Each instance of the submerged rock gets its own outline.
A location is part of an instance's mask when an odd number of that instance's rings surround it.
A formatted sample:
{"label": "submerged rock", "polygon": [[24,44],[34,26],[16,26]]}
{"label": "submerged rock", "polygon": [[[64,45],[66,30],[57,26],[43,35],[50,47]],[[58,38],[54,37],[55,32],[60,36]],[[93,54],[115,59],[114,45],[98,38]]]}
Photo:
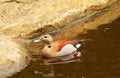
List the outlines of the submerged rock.
{"label": "submerged rock", "polygon": [[0,35],[0,78],[6,78],[4,77],[10,76],[16,72],[18,72],[27,66],[30,60],[30,55],[27,51],[23,46],[19,44],[15,41],[9,37],[8,36]]}

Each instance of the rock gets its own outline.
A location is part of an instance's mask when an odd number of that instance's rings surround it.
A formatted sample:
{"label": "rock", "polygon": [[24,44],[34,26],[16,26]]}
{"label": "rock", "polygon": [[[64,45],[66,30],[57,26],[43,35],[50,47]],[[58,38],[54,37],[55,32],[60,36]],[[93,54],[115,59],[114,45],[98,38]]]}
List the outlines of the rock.
{"label": "rock", "polygon": [[[112,22],[118,18],[120,17],[120,0],[119,2],[113,5],[112,6],[102,10],[102,12],[98,11],[99,12],[95,12],[95,13],[85,17],[82,19],[80,19],[74,22],[70,23],[67,25],[66,26],[66,27],[59,31],[57,30],[53,32],[50,32],[51,34],[55,34],[54,37],[56,39],[54,40],[61,39],[67,40],[69,39],[73,39],[77,37],[78,35],[83,34],[87,34],[87,30],[96,30],[98,26],[101,26],[103,24],[107,24]],[[56,34],[55,33],[58,33]]]}
{"label": "rock", "polygon": [[0,78],[6,78],[4,77],[10,76],[15,73],[18,72],[27,66],[31,58],[30,59],[30,55],[24,47],[16,42],[15,40],[11,39],[12,38],[7,36],[1,35],[0,36]]}
{"label": "rock", "polygon": [[76,20],[88,15],[94,12],[102,9],[106,7],[110,6],[114,3],[120,0],[78,0],[55,0],[57,1],[49,0],[3,0],[0,4],[0,21],[0,30],[3,34],[7,34],[11,35],[15,37],[27,38],[31,38],[42,34],[46,32],[48,32],[62,28],[69,23]]}

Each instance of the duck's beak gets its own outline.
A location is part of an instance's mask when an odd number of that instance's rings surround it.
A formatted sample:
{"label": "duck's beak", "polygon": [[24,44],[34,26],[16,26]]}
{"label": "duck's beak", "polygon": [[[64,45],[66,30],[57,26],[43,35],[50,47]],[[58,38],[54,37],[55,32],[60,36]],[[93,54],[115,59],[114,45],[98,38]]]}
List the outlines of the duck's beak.
{"label": "duck's beak", "polygon": [[39,38],[35,39],[34,38],[33,42],[39,42],[43,41]]}

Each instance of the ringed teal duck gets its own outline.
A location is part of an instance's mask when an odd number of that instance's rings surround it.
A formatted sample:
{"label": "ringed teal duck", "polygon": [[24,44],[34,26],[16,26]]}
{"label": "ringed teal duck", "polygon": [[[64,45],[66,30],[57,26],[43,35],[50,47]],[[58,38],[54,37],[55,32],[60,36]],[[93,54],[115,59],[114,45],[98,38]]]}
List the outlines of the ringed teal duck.
{"label": "ringed teal duck", "polygon": [[62,41],[64,40],[58,41],[53,41],[53,39],[51,35],[47,34],[45,35],[43,35],[38,38],[39,39],[34,40],[34,42],[37,42],[44,41],[46,44],[44,47],[41,51],[41,55],[45,56],[46,57],[56,57],[68,55],[76,52],[77,50],[81,45],[83,41],[83,40],[78,41],[80,42],[75,43],[71,41]]}

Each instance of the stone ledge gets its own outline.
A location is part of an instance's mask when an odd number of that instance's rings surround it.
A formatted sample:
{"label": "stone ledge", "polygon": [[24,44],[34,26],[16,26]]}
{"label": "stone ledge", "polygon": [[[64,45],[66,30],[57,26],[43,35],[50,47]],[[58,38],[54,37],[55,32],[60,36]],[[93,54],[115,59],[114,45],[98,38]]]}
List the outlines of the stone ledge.
{"label": "stone ledge", "polygon": [[[91,13],[102,9],[110,6],[114,3],[120,0],[93,0],[91,3],[91,0],[59,0],[55,1],[51,0],[36,0],[36,1],[28,3],[17,3],[13,1],[13,2],[4,3],[0,3],[1,5],[0,4],[1,9],[0,10],[1,15],[0,19],[3,21],[0,21],[0,25],[1,29],[0,31],[4,34],[6,34],[11,35],[15,37],[28,38],[34,37],[46,32],[50,32],[51,31],[56,30],[63,27],[67,24],[74,20],[79,19],[90,14]],[[20,1],[22,0],[18,0],[16,1]]]}

